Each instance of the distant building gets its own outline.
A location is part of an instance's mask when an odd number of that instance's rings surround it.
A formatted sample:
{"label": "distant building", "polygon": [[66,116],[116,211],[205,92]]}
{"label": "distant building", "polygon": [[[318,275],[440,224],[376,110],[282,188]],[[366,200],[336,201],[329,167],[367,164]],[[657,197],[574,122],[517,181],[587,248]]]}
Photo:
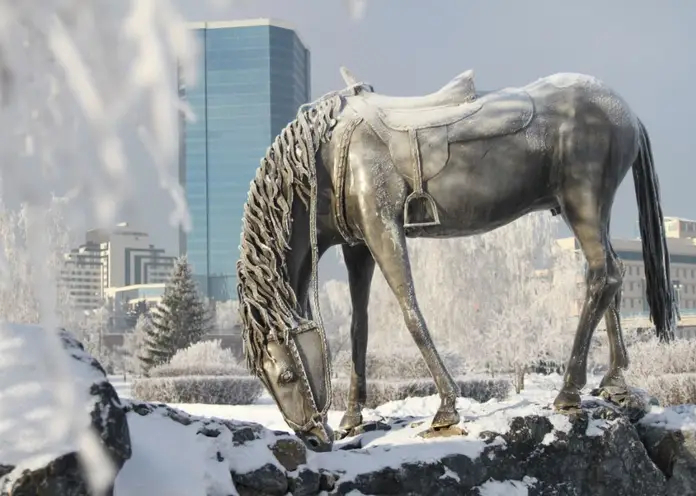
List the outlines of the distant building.
{"label": "distant building", "polygon": [[85,243],[65,255],[65,263],[61,271],[59,282],[60,286],[68,291],[78,309],[88,310],[97,308],[104,304],[108,289],[139,285],[162,284],[169,280],[176,257],[165,254],[165,250],[153,247],[147,233],[130,228],[127,223],[120,223],[113,229],[94,229],[86,232]]}
{"label": "distant building", "polygon": [[137,284],[128,286],[109,288],[105,289],[105,296],[113,301],[115,308],[130,308],[143,301],[149,307],[159,304],[164,293],[165,283]]}
{"label": "distant building", "polygon": [[[696,221],[672,217],[665,217],[664,221],[671,264],[671,276],[680,310],[686,313],[692,313],[696,311]],[[642,253],[642,247],[640,239],[612,239],[612,245],[626,267],[626,271],[623,282],[623,290],[621,306],[621,312],[624,317],[641,314],[646,314],[649,310],[646,298],[645,275]],[[559,245],[564,248],[579,251],[579,244],[574,237],[558,239]],[[578,300],[572,312],[578,315],[582,304],[582,300]]]}
{"label": "distant building", "polygon": [[197,117],[195,122],[181,120],[180,180],[185,189],[193,226],[188,234],[180,233],[180,253],[186,253],[200,288],[204,294],[214,300],[225,301],[236,297],[236,263],[238,259],[243,207],[249,187],[261,160],[274,139],[287,124],[295,118],[299,106],[310,100],[310,53],[296,32],[284,23],[265,19],[228,22],[203,22],[189,24],[201,46],[196,85],[188,86],[179,73],[179,91]]}

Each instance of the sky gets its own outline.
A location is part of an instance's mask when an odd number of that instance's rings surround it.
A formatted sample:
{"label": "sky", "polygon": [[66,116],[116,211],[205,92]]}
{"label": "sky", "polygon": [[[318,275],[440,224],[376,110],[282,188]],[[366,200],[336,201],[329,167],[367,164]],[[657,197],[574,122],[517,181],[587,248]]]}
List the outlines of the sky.
{"label": "sky", "polygon": [[[268,17],[284,21],[294,26],[311,51],[313,98],[344,86],[338,67],[345,65],[360,79],[371,83],[377,92],[398,95],[418,95],[435,91],[463,70],[474,69],[477,88],[488,89],[522,85],[547,75],[559,72],[582,72],[602,79],[622,95],[646,125],[652,140],[656,165],[660,180],[665,215],[696,218],[696,165],[693,149],[696,137],[696,3],[673,0],[650,2],[586,0],[582,2],[495,0],[478,1],[452,0],[366,0],[362,19],[351,18],[347,0],[217,0],[173,0],[188,21],[208,21]],[[620,237],[636,236],[637,208],[630,172],[619,190],[613,210],[612,235]],[[174,250],[177,235],[166,221],[169,204],[163,192],[152,195],[153,208],[145,221],[155,240]]]}

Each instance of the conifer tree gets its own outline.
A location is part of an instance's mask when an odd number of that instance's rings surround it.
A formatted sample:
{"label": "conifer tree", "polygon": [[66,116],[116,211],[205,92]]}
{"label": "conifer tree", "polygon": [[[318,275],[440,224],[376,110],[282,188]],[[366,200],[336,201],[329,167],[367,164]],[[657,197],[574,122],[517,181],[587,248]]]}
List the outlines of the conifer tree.
{"label": "conifer tree", "polygon": [[211,318],[206,305],[197,290],[190,266],[186,257],[182,256],[176,261],[171,278],[167,284],[161,301],[151,313],[151,324],[145,339],[146,349],[142,359],[145,369],[168,362],[177,350],[185,348],[201,340],[211,330]]}

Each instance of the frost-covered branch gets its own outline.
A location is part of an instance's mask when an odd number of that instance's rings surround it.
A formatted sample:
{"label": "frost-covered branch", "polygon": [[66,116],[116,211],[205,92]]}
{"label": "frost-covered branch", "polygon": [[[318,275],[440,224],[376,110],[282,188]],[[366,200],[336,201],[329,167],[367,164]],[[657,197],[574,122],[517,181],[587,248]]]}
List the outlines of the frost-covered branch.
{"label": "frost-covered branch", "polygon": [[[113,225],[115,212],[127,204],[134,210],[146,207],[147,198],[139,198],[133,185],[136,169],[148,163],[158,171],[160,185],[169,192],[173,207],[172,223],[190,227],[183,192],[178,180],[177,155],[179,103],[173,75],[177,60],[188,81],[195,79],[195,44],[184,23],[169,1],[46,0],[41,2],[0,0],[0,133],[0,160],[3,182],[0,197],[10,204],[27,202],[27,254],[31,271],[28,277],[38,304],[19,317],[25,320],[39,319],[48,332],[59,325],[56,287],[50,275],[50,246],[45,235],[49,226],[43,214],[55,192],[78,198],[80,207],[70,212],[71,219],[85,211],[94,213],[96,225]],[[52,415],[53,425],[47,426],[47,435],[75,439],[88,451],[83,458],[97,493],[109,483],[110,465],[88,433],[84,433],[76,422],[74,412],[83,410],[83,400],[73,388],[66,357],[61,356],[61,345],[55,333],[45,333],[47,349],[46,365],[57,382],[56,391],[63,410]],[[137,136],[126,144],[123,137],[137,129]]]}

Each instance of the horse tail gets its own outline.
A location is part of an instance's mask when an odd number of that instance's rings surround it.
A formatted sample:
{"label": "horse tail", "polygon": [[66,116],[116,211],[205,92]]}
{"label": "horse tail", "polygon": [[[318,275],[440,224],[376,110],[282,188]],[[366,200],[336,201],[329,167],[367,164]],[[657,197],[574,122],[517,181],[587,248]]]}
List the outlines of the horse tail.
{"label": "horse tail", "polygon": [[670,275],[670,262],[663,217],[658,178],[655,172],[650,138],[643,123],[639,121],[639,150],[638,155],[632,167],[639,215],[639,222],[646,283],[646,296],[649,306],[651,320],[655,327],[657,337],[660,341],[667,342],[673,339],[678,311]]}

